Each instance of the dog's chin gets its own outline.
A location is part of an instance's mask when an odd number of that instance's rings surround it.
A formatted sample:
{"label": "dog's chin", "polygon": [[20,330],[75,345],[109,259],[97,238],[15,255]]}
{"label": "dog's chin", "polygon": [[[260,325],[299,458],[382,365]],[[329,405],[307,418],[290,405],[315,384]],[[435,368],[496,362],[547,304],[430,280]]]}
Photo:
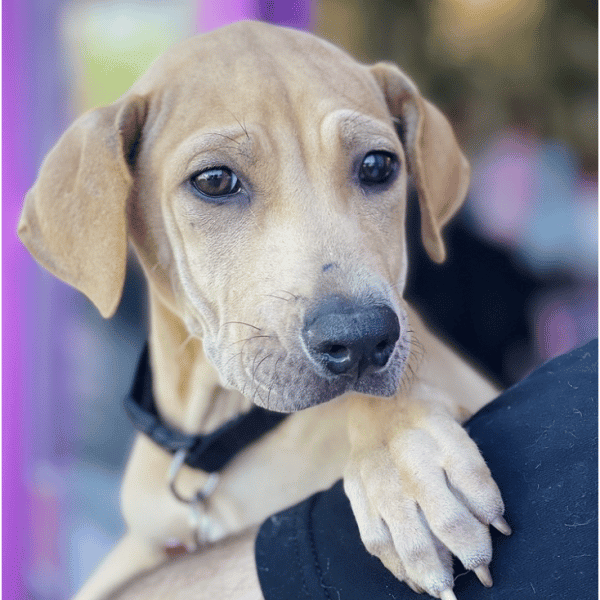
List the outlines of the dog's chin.
{"label": "dog's chin", "polygon": [[256,391],[253,395],[253,402],[257,405],[272,411],[290,413],[306,409],[329,401],[348,393],[355,392],[371,396],[390,397],[396,393],[401,383],[405,368],[406,358],[396,351],[384,369],[376,372],[364,374],[358,377],[354,376],[341,376],[334,379],[326,379],[313,371],[305,376],[301,384],[272,388],[259,383]]}

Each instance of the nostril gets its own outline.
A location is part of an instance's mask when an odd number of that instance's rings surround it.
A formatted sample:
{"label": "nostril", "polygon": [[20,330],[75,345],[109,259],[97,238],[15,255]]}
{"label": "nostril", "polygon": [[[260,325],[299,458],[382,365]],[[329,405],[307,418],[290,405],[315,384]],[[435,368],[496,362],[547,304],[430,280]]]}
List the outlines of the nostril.
{"label": "nostril", "polygon": [[342,345],[338,345],[334,344],[324,349],[322,353],[326,354],[332,358],[338,360],[342,360],[349,357],[350,353],[349,349]]}
{"label": "nostril", "polygon": [[374,349],[372,356],[372,363],[377,367],[384,367],[387,363],[391,356],[393,352],[395,344],[395,341],[388,339],[377,344]]}
{"label": "nostril", "polygon": [[351,347],[341,344],[328,342],[317,347],[315,347],[316,355],[328,371],[337,375],[345,373],[351,368],[355,359]]}

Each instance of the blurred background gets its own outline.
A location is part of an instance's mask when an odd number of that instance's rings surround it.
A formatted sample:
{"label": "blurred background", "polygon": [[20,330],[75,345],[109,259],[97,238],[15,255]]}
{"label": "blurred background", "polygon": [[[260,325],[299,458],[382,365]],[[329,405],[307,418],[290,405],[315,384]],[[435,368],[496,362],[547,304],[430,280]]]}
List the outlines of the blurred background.
{"label": "blurred background", "polygon": [[468,203],[446,231],[450,260],[441,267],[429,263],[418,243],[418,211],[413,201],[408,223],[411,270],[407,295],[418,305],[431,326],[504,385],[509,385],[541,362],[597,336],[598,307],[597,284],[597,3],[580,0],[300,0],[293,2],[266,0],[3,0],[3,589],[6,598],[56,600],[70,597],[124,531],[118,505],[120,478],[134,435],[122,407],[146,333],[145,287],[139,269],[131,264],[121,307],[114,318],[105,322],[86,299],[39,269],[14,236],[23,195],[32,184],[42,159],[74,117],[86,109],[116,100],[162,51],[182,38],[243,18],[255,18],[310,30],[342,46],[361,61],[395,60],[449,117],[474,169]]}

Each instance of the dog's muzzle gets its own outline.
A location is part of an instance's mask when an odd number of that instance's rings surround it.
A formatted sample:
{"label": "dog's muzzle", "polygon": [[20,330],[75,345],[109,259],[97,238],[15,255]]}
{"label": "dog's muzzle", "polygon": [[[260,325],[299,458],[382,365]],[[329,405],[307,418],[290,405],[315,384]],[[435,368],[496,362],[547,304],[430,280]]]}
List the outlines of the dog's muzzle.
{"label": "dog's muzzle", "polygon": [[334,296],[323,301],[306,316],[302,337],[307,354],[323,375],[329,379],[344,376],[357,380],[361,377],[370,375],[385,368],[393,352],[400,335],[400,327],[397,315],[388,305],[361,305],[339,296]]}

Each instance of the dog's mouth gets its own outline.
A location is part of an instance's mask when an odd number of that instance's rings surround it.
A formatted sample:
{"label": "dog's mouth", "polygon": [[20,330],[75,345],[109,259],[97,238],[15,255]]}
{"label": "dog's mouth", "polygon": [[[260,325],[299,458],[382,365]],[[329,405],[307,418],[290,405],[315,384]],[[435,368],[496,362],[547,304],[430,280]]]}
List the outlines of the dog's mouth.
{"label": "dog's mouth", "polygon": [[[279,357],[273,361],[266,357],[258,358],[255,365],[262,364],[254,369],[254,377],[246,380],[240,391],[251,398],[254,403],[270,410],[281,412],[294,412],[329,401],[349,392],[356,392],[373,396],[389,397],[395,394],[401,382],[410,351],[410,344],[403,340],[397,343],[385,366],[376,370],[362,370],[358,367],[352,371],[335,376],[324,377],[308,360],[301,361]],[[293,365],[293,373],[287,370],[288,362]],[[272,365],[274,369],[269,368],[268,362]]]}
{"label": "dog's mouth", "polygon": [[349,392],[355,392],[377,396],[389,397],[395,394],[402,380],[411,349],[411,342],[404,313],[395,311],[386,304],[364,306],[336,297],[321,303],[306,315],[303,328],[292,351],[286,351],[275,336],[257,337],[258,347],[249,342],[239,356],[238,367],[225,374],[229,383],[254,403],[265,408],[280,412],[293,412],[323,403]]}

